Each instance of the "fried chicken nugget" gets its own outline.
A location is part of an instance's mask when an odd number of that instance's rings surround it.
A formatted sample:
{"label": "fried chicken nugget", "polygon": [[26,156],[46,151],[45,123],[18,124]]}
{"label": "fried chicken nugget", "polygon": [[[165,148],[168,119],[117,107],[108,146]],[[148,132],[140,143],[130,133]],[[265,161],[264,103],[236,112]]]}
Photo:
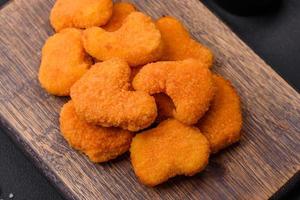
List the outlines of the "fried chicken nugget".
{"label": "fried chicken nugget", "polygon": [[168,61],[174,61],[187,59],[192,58],[198,59],[207,64],[208,67],[211,67],[213,62],[213,55],[210,49],[206,47],[198,42],[192,39],[190,35],[182,23],[176,19],[172,17],[164,17],[159,19],[156,23],[158,29],[160,30],[164,44],[164,50],[162,58],[159,60]]}
{"label": "fried chicken nugget", "polygon": [[62,96],[69,96],[71,86],[89,69],[92,64],[92,59],[84,50],[81,37],[82,33],[79,29],[69,28],[55,34],[48,39],[45,44],[42,50],[42,56],[41,63],[39,71],[39,80],[43,88],[50,93],[55,95]]}
{"label": "fried chicken nugget", "polygon": [[80,28],[86,28],[94,26],[100,26],[106,24],[110,18],[112,14],[113,3],[112,0],[57,0],[52,9],[50,15],[50,22],[52,26],[55,30],[57,32],[65,28],[71,27]]}
{"label": "fried chicken nugget", "polygon": [[[175,108],[175,107],[171,99],[166,94],[162,93],[157,93],[159,94],[154,94],[153,96],[155,99],[157,107],[158,114],[156,119],[156,123],[158,123],[172,117],[173,115],[173,111]],[[142,68],[143,67],[136,67],[131,69],[132,71],[130,80],[132,80],[129,82],[132,82],[134,78]]]}
{"label": "fried chicken nugget", "polygon": [[132,131],[137,131],[150,126],[157,116],[157,111],[154,98],[142,91],[129,91],[130,84],[129,83],[131,70],[126,62],[118,58],[116,58],[104,62],[95,64],[87,73],[83,75],[81,79],[76,82],[71,89],[71,97],[74,103],[78,116],[84,119],[89,123],[109,127],[111,126],[118,127]]}
{"label": "fried chicken nugget", "polygon": [[181,122],[189,125],[194,124],[200,119],[208,109],[214,94],[214,89],[212,77],[212,74],[205,64],[194,59],[189,59],[182,61],[162,61],[145,65],[135,77],[132,84],[135,90],[144,91],[150,94],[161,93],[161,92],[167,94],[173,101],[176,109],[173,112],[173,116]]}
{"label": "fried chicken nugget", "polygon": [[84,152],[88,156],[90,160],[96,163],[99,162],[104,162],[113,159],[129,150],[132,138],[134,134],[130,133],[129,131],[117,128],[106,128],[99,126],[90,125],[83,120],[77,117],[74,106],[71,100],[62,107],[60,115],[60,126],[61,132],[63,136],[71,146],[77,150]]}
{"label": "fried chicken nugget", "polygon": [[131,67],[142,65],[159,59],[162,53],[162,45],[161,34],[152,21],[151,18],[139,12],[132,12],[125,20],[121,27],[117,31],[113,32],[108,32],[101,28],[97,27],[89,28],[84,31],[84,46],[87,52],[92,56],[96,58],[101,61],[104,61],[112,58],[117,57],[124,59]]}
{"label": "fried chicken nugget", "polygon": [[135,173],[142,183],[148,186],[155,186],[162,183],[172,177],[179,175],[191,176],[203,170],[208,163],[210,152],[209,143],[197,128],[188,126],[181,123],[174,119],[170,119],[163,122],[157,127],[138,134],[133,138],[130,149],[131,162]]}
{"label": "fried chicken nugget", "polygon": [[224,148],[238,141],[241,137],[242,119],[240,100],[238,94],[230,83],[230,82],[218,75],[213,75],[213,79],[215,83],[216,89],[216,93],[209,110],[200,120],[197,125],[201,131],[207,138],[209,140],[212,152],[215,153]]}
{"label": "fried chicken nugget", "polygon": [[136,11],[136,9],[133,4],[125,2],[118,2],[113,5],[113,13],[111,18],[107,24],[101,27],[105,30],[108,31],[115,31],[121,27],[123,23],[123,22],[129,14],[135,11]]}

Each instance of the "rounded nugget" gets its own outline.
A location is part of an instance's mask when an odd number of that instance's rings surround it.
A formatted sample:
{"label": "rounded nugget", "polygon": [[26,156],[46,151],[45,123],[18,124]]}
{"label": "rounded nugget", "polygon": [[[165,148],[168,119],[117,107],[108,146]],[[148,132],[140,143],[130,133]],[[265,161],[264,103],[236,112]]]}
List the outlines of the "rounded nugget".
{"label": "rounded nugget", "polygon": [[87,52],[92,56],[101,61],[109,60],[109,59],[117,57],[124,59],[131,66],[136,66],[143,65],[150,62],[155,61],[159,59],[162,53],[162,45],[161,34],[152,21],[151,18],[139,12],[132,12],[125,20],[121,27],[117,31],[113,32],[108,32],[101,28],[97,27],[89,28],[84,31],[84,46]]}
{"label": "rounded nugget", "polygon": [[45,44],[42,50],[42,56],[41,63],[39,71],[39,80],[43,88],[52,94],[60,96],[69,96],[71,86],[89,69],[92,63],[92,60],[90,56],[88,56],[84,50],[81,37],[82,33],[79,29],[69,28],[55,34],[48,39]]}
{"label": "rounded nugget", "polygon": [[157,20],[156,24],[161,33],[164,44],[164,50],[163,55],[160,60],[169,61],[183,60],[190,58],[198,59],[207,64],[208,67],[211,67],[213,62],[213,55],[210,49],[206,47],[198,42],[192,39],[190,35],[182,23],[176,19],[172,17],[164,17]]}
{"label": "rounded nugget", "polygon": [[208,163],[210,151],[209,144],[207,140],[196,127],[187,126],[173,119],[170,119],[163,122],[157,127],[138,134],[133,138],[130,150],[131,161],[135,173],[142,183],[148,186],[155,186],[162,183],[172,177],[179,175],[191,176],[203,170]]}
{"label": "rounded nugget", "polygon": [[113,159],[129,150],[130,145],[133,135],[133,134],[128,131],[122,129],[116,128],[106,128],[98,126],[91,125],[87,123],[83,120],[77,117],[74,106],[71,100],[62,107],[60,115],[60,126],[61,132],[63,136],[67,141],[69,145],[77,150],[81,151],[87,155],[91,161],[96,162],[104,162]]}
{"label": "rounded nugget", "polygon": [[50,16],[50,22],[56,32],[57,32],[65,28],[71,27],[80,28],[86,28],[94,26],[100,26],[106,24],[110,18],[112,14],[113,3],[112,0],[57,0],[54,5],[51,11]]}
{"label": "rounded nugget", "polygon": [[118,2],[113,5],[113,13],[111,18],[107,24],[101,27],[107,31],[115,31],[121,27],[124,21],[128,15],[136,10],[133,4],[125,2]]}
{"label": "rounded nugget", "polygon": [[[157,107],[157,117],[155,121],[157,123],[158,123],[167,119],[173,117],[173,111],[175,108],[174,104],[170,98],[170,97],[163,93],[157,93],[159,94],[155,94],[152,96],[156,99],[155,100]],[[131,83],[132,81],[136,75],[142,68],[143,67],[136,67],[131,69],[132,71],[130,80]]]}
{"label": "rounded nugget", "polygon": [[114,126],[115,127],[121,127],[133,131],[138,131],[151,125],[157,116],[156,104],[154,98],[142,91],[129,91],[130,83],[129,85],[131,69],[126,62],[118,58],[115,59],[109,60],[104,62],[95,64],[82,78],[75,83],[71,89],[71,97],[74,103],[77,114],[88,122],[106,127]]}
{"label": "rounded nugget", "polygon": [[209,140],[212,152],[215,153],[224,148],[238,141],[241,137],[242,119],[240,100],[238,94],[230,83],[230,82],[218,75],[213,75],[213,79],[216,87],[216,93],[208,112],[200,120],[197,125],[201,131],[207,138]]}
{"label": "rounded nugget", "polygon": [[214,89],[212,75],[210,71],[205,64],[194,59],[189,59],[182,61],[168,61],[152,63],[144,66],[136,76],[133,81],[133,88],[140,91],[144,91],[150,94],[161,93],[161,92],[167,94],[173,101],[175,106],[175,110],[173,110],[173,116],[181,122],[189,125],[194,124],[203,116],[208,109],[214,94]]}

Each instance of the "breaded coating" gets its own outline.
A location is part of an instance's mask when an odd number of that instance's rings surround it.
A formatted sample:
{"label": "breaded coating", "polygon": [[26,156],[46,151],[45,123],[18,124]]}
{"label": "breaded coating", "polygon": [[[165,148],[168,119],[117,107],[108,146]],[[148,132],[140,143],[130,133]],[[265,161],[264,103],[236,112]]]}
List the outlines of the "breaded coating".
{"label": "breaded coating", "polygon": [[123,22],[129,14],[135,11],[136,11],[136,9],[133,4],[125,2],[118,2],[113,5],[113,13],[111,18],[107,24],[101,27],[107,31],[115,31],[121,27],[123,23]]}
{"label": "breaded coating", "polygon": [[120,127],[132,131],[137,131],[145,128],[151,125],[157,116],[157,111],[154,98],[142,91],[129,91],[130,84],[129,83],[131,70],[126,62],[118,58],[116,58],[104,62],[95,64],[82,78],[75,83],[71,89],[71,97],[74,103],[78,116],[84,119],[89,123],[100,125],[106,127]]}
{"label": "breaded coating", "polygon": [[117,128],[106,128],[99,126],[90,125],[83,120],[77,117],[74,106],[72,101],[70,101],[63,106],[60,115],[60,127],[62,135],[66,139],[70,146],[86,154],[92,162],[104,162],[113,159],[129,150],[130,145],[132,138],[134,134],[130,133],[129,131]]}
{"label": "breaded coating", "polygon": [[82,42],[82,33],[79,29],[69,28],[55,34],[48,39],[45,44],[42,50],[42,56],[41,63],[39,71],[39,80],[42,86],[45,90],[51,94],[61,96],[69,96],[71,86],[89,69],[92,64],[92,59],[84,50]]}
{"label": "breaded coating", "polygon": [[155,99],[157,105],[157,109],[158,115],[156,119],[156,122],[160,122],[172,117],[173,116],[173,112],[175,109],[174,103],[173,103],[171,98],[165,94],[163,93],[158,93],[153,95]]}
{"label": "breaded coating", "polygon": [[242,119],[240,100],[238,94],[230,83],[230,82],[218,75],[213,75],[213,79],[215,83],[216,89],[216,93],[209,110],[204,116],[198,123],[197,125],[203,134],[206,136],[210,143],[212,152],[215,153],[224,148],[238,141],[241,137]]}
{"label": "breaded coating", "polygon": [[[171,99],[166,94],[162,93],[157,93],[159,94],[155,94],[152,96],[156,99],[155,100],[157,107],[157,114],[156,123],[158,123],[172,117],[173,115],[173,111],[175,108],[175,107]],[[131,69],[131,75],[130,82],[132,82],[134,78],[142,68],[143,67],[135,67]]]}
{"label": "breaded coating", "polygon": [[204,169],[208,163],[210,152],[209,144],[207,140],[197,128],[185,125],[173,119],[170,119],[163,122],[157,127],[138,134],[133,138],[130,149],[131,162],[135,173],[142,183],[148,186],[155,186],[168,180],[168,179],[177,175],[181,175],[192,176]]}
{"label": "breaded coating", "polygon": [[134,90],[144,91],[150,94],[161,93],[165,93],[172,99],[176,109],[173,112],[173,116],[181,122],[189,125],[194,124],[201,118],[208,109],[214,94],[214,88],[212,78],[212,74],[205,64],[194,59],[189,59],[182,61],[162,61],[145,65],[135,77],[132,83]]}
{"label": "breaded coating", "polygon": [[142,65],[159,59],[162,53],[162,44],[161,35],[159,31],[156,27],[151,18],[139,12],[132,12],[125,20],[122,25],[117,31],[113,32],[108,32],[101,28],[97,27],[89,28],[84,31],[84,46],[87,52],[92,56],[96,58],[101,61],[108,60],[115,57],[123,58],[131,67]]}
{"label": "breaded coating", "polygon": [[50,14],[50,22],[52,26],[55,30],[57,32],[65,28],[71,27],[80,28],[86,28],[94,26],[100,26],[106,24],[110,18],[112,14],[113,3],[112,0],[57,0],[53,7]]}
{"label": "breaded coating", "polygon": [[136,75],[141,69],[143,67],[137,66],[139,67],[135,67],[131,68],[130,84],[130,90],[134,90],[131,83],[132,83],[133,80]]}
{"label": "breaded coating", "polygon": [[158,29],[160,30],[164,44],[164,51],[163,55],[160,60],[165,61],[173,61],[182,60],[190,58],[198,59],[207,64],[208,67],[211,67],[213,62],[213,55],[211,50],[206,47],[198,42],[192,39],[186,28],[184,26],[180,21],[172,17],[164,17],[159,19],[156,23]]}

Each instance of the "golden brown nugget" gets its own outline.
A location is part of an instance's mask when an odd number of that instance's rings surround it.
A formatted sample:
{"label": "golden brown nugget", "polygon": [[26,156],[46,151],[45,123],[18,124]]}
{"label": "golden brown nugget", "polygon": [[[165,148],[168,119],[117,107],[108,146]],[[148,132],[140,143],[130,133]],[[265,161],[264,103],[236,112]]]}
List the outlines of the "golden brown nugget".
{"label": "golden brown nugget", "polygon": [[201,118],[208,109],[214,94],[214,89],[212,77],[212,74],[205,64],[194,59],[188,59],[183,61],[162,61],[145,65],[135,77],[132,84],[135,90],[144,91],[150,94],[163,93],[167,94],[172,99],[176,109],[173,112],[173,116],[181,122],[189,125],[194,124]]}
{"label": "golden brown nugget", "polygon": [[99,126],[90,125],[83,120],[77,117],[73,103],[70,101],[63,106],[60,115],[60,127],[62,135],[66,139],[70,146],[86,154],[92,162],[104,162],[113,159],[129,150],[130,145],[132,138],[134,134],[122,129],[116,128],[106,128]]}
{"label": "golden brown nugget", "polygon": [[90,123],[107,127],[120,127],[132,131],[138,131],[151,125],[157,116],[157,111],[154,98],[142,91],[129,91],[130,83],[129,85],[131,69],[126,62],[118,58],[115,59],[109,60],[104,62],[95,64],[82,78],[75,83],[71,89],[71,97],[74,103],[77,115]]}
{"label": "golden brown nugget", "polygon": [[69,96],[71,86],[89,69],[92,64],[92,59],[84,50],[81,37],[82,33],[79,29],[69,28],[55,34],[48,39],[45,44],[42,50],[42,56],[41,63],[39,71],[39,80],[43,88],[51,94],[62,96]]}
{"label": "golden brown nugget", "polygon": [[215,83],[216,89],[216,93],[209,110],[204,116],[198,123],[197,125],[201,131],[208,139],[210,143],[212,152],[215,153],[224,148],[238,141],[241,137],[242,119],[241,109],[239,96],[235,90],[230,83],[230,82],[218,75],[213,75],[213,79]]}
{"label": "golden brown nugget", "polygon": [[123,22],[129,14],[135,11],[137,11],[136,10],[133,4],[125,2],[118,2],[113,5],[113,13],[111,18],[107,24],[101,27],[107,31],[115,31],[121,27],[123,23]]}
{"label": "golden brown nugget", "polygon": [[[162,93],[157,93],[159,94],[155,94],[152,96],[156,99],[155,100],[157,107],[157,117],[155,121],[158,123],[172,117],[173,115],[173,111],[175,108],[175,107],[171,99],[166,94]],[[131,69],[132,73],[131,74],[130,82],[132,82],[134,78],[142,68],[143,67],[135,67]]]}
{"label": "golden brown nugget", "polygon": [[101,61],[109,60],[109,59],[117,57],[124,59],[130,66],[136,66],[143,65],[150,62],[155,61],[159,59],[162,53],[162,44],[161,35],[159,31],[156,27],[151,18],[139,12],[132,12],[125,20],[121,27],[117,31],[113,32],[108,32],[101,28],[97,27],[89,28],[84,31],[84,46],[87,52],[92,56],[96,58]]}
{"label": "golden brown nugget", "polygon": [[112,14],[113,3],[112,0],[57,0],[54,6],[51,11],[50,16],[50,22],[52,26],[57,32],[65,28],[71,27],[80,28],[86,28],[94,26],[100,26],[106,24],[110,18]]}
{"label": "golden brown nugget", "polygon": [[[130,81],[128,82],[132,83],[133,80],[136,75],[140,70],[142,67],[138,66],[139,67],[135,67],[131,68],[131,72]],[[132,86],[132,84],[130,84],[130,90],[134,90]]]}
{"label": "golden brown nugget", "polygon": [[162,183],[172,177],[179,175],[191,176],[203,170],[208,163],[210,152],[209,144],[207,140],[196,127],[187,126],[173,119],[170,119],[163,122],[156,128],[148,130],[136,135],[133,139],[130,149],[131,162],[135,173],[142,183],[148,186],[155,186]]}
{"label": "golden brown nugget", "polygon": [[198,59],[207,64],[208,67],[211,67],[213,62],[213,55],[210,49],[206,47],[198,42],[192,39],[190,35],[182,23],[176,19],[172,17],[164,17],[157,20],[156,24],[161,33],[164,44],[164,51],[163,55],[160,60],[169,61],[183,60],[190,58]]}

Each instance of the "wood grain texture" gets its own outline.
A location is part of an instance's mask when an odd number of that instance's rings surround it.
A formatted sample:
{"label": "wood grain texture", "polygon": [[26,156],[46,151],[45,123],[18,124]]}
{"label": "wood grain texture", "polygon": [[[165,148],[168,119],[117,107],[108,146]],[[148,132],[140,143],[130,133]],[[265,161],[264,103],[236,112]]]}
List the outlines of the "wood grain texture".
{"label": "wood grain texture", "polygon": [[242,98],[244,120],[243,137],[240,143],[212,157],[209,165],[203,173],[190,178],[181,177],[175,178],[164,184],[155,188],[148,188],[138,183],[130,164],[128,154],[108,163],[95,165],[88,161],[86,157],[70,149],[59,133],[58,122],[58,115],[60,108],[67,99],[55,97],[47,94],[41,89],[37,80],[37,75],[41,54],[41,48],[46,38],[53,33],[48,20],[49,12],[54,0],[15,0],[0,10],[0,118],[2,126],[6,128],[14,140],[21,145],[54,184],[70,199],[225,199],[265,199],[269,197],[287,181],[300,167],[300,95],[293,89],[237,37],[200,2],[196,0],[183,1],[179,0],[134,0],[138,8],[156,18],[165,15],[172,15],[183,21],[194,37],[208,46],[214,51],[216,58],[214,69],[232,81]]}

